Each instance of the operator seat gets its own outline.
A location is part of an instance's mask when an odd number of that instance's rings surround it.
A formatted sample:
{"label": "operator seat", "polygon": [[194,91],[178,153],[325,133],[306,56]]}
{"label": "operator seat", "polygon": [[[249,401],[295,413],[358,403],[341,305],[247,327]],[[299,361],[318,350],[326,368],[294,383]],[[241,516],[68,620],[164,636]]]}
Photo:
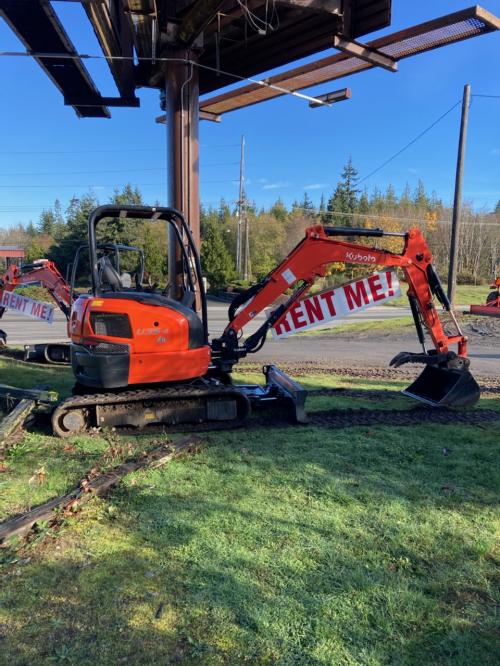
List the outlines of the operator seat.
{"label": "operator seat", "polygon": [[99,259],[98,266],[100,287],[103,289],[109,288],[113,291],[119,291],[123,290],[123,285],[118,273],[107,256],[104,256]]}

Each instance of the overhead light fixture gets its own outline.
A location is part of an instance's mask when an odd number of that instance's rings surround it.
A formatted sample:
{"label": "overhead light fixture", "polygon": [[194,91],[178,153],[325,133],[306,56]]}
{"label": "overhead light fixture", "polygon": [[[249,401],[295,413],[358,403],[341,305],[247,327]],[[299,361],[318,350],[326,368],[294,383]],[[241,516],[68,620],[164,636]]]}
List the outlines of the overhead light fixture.
{"label": "overhead light fixture", "polygon": [[309,108],[317,108],[322,106],[325,104],[333,104],[339,102],[344,101],[351,98],[351,89],[349,88],[342,89],[321,95],[317,95],[316,98],[319,101],[309,101]]}

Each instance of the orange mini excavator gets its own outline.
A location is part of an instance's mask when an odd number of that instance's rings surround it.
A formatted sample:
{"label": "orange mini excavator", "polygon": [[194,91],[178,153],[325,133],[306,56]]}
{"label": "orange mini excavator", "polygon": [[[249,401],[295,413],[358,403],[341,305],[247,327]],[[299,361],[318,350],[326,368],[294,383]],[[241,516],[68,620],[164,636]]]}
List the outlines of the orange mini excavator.
{"label": "orange mini excavator", "polygon": [[[424,371],[404,393],[430,405],[465,406],[473,404],[479,399],[479,388],[468,368],[467,344],[433,267],[431,253],[419,229],[415,227],[406,233],[386,232],[380,229],[339,228],[316,225],[308,228],[303,239],[280,264],[261,281],[236,298],[229,308],[229,323],[220,337],[209,343],[206,301],[199,258],[188,224],[180,212],[169,208],[103,206],[93,211],[89,219],[89,249],[91,264],[92,290],[74,301],[69,324],[72,365],[76,380],[74,395],[61,403],[54,412],[52,422],[55,433],[63,437],[94,427],[196,424],[211,428],[242,424],[253,406],[288,404],[293,406],[296,421],[306,421],[304,409],[306,391],[274,366],[265,366],[266,386],[240,386],[231,384],[231,369],[242,358],[261,349],[270,328],[279,324],[294,305],[305,295],[317,278],[325,276],[333,261],[401,268],[408,283],[408,296],[422,350],[418,353],[401,352],[390,363],[396,367],[404,363],[424,363]],[[95,229],[103,218],[147,219],[165,222],[174,231],[175,251],[169,248],[169,256],[175,258],[183,282],[163,287],[125,284],[106,256],[98,258]],[[357,237],[382,238],[386,236],[399,236],[405,241],[402,254],[354,243],[350,239]],[[456,335],[445,334],[433,299],[434,295],[449,312],[456,327]],[[242,331],[246,324],[271,305],[271,312],[256,332],[242,341]],[[293,289],[285,302],[273,308],[276,299]],[[434,348],[427,351],[424,330],[429,334]],[[196,311],[196,301],[200,304],[201,318]]]}

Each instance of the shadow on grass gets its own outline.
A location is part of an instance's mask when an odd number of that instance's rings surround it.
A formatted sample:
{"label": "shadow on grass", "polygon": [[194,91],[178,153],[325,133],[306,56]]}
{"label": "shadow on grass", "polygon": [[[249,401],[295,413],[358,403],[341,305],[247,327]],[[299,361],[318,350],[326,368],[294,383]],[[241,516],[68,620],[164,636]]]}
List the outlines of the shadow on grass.
{"label": "shadow on grass", "polygon": [[252,664],[492,664],[494,604],[489,590],[492,573],[490,512],[495,506],[495,483],[492,475],[494,432],[483,432],[480,442],[463,428],[434,428],[424,429],[354,429],[331,432],[306,428],[292,432],[254,432],[245,440],[243,431],[211,436],[216,446],[164,469],[134,475],[106,503],[99,502],[38,559],[11,567],[2,585],[2,648],[11,663]]}

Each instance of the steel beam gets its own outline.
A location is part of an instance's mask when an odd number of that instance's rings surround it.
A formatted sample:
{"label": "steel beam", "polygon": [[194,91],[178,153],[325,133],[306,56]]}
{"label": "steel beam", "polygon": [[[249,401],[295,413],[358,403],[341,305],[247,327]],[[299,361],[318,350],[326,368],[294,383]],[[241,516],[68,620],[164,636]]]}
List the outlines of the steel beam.
{"label": "steel beam", "polygon": [[64,96],[64,104],[69,106],[80,107],[94,107],[98,106],[119,107],[129,107],[136,108],[140,107],[140,99],[135,97],[130,98],[120,97],[103,97],[99,96],[95,97],[87,97],[75,98]]}
{"label": "steel beam", "polygon": [[180,26],[178,35],[180,40],[186,44],[192,44],[211,20],[215,17],[222,7],[225,0],[197,0],[185,16]]}
{"label": "steel beam", "polygon": [[277,4],[293,8],[296,8],[308,10],[315,12],[333,14],[338,15],[342,15],[343,11],[343,4],[345,4],[343,0],[276,0]]}
{"label": "steel beam", "polygon": [[350,40],[336,34],[333,39],[333,47],[353,57],[358,58],[375,66],[379,66],[392,72],[397,72],[398,68],[396,60],[386,55],[380,51],[374,48],[361,43],[354,40]]}

